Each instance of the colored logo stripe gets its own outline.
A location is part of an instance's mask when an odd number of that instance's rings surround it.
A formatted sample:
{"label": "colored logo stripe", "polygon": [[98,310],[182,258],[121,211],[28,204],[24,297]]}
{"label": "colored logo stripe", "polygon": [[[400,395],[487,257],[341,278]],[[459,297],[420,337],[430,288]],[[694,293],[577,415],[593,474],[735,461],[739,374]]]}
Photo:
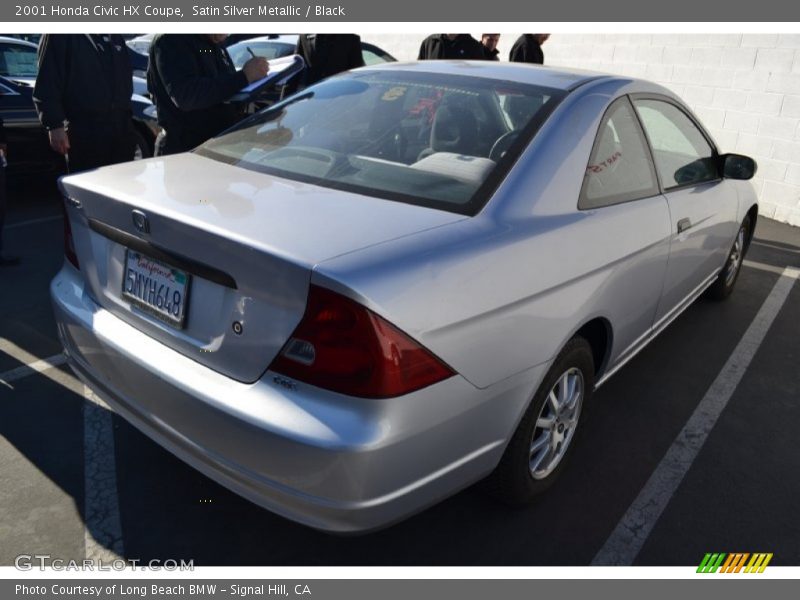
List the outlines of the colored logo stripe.
{"label": "colored logo stripe", "polygon": [[750,554],[748,553],[734,553],[729,555],[722,567],[720,573],[737,573],[741,570]]}
{"label": "colored logo stripe", "polygon": [[697,570],[698,573],[715,573],[726,557],[726,553],[707,553],[704,557],[700,565]]}
{"label": "colored logo stripe", "polygon": [[763,573],[773,556],[773,553],[733,553],[729,554],[723,553],[706,553],[703,559],[697,569],[697,573],[716,573],[719,568],[719,573],[739,573],[744,569],[743,573]]}
{"label": "colored logo stripe", "polygon": [[750,562],[745,569],[744,573],[763,573],[765,569],[773,557],[773,553],[757,553],[759,554],[754,554]]}

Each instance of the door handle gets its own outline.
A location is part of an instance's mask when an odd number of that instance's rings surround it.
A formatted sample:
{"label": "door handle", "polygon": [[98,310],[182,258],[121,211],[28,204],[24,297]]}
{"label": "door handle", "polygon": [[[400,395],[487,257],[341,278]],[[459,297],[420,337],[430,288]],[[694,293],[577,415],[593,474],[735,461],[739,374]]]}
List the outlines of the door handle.
{"label": "door handle", "polygon": [[677,233],[679,234],[691,228],[692,226],[691,222],[689,218],[681,218],[677,223]]}

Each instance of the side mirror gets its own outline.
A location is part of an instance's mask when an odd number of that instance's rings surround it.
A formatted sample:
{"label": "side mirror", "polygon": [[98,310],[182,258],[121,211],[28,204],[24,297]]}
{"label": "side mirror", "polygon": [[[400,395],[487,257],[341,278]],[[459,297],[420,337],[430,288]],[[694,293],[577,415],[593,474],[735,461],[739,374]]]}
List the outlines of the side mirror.
{"label": "side mirror", "polygon": [[735,154],[724,154],[719,157],[722,167],[722,174],[724,178],[747,180],[751,179],[755,174],[757,170],[757,163],[751,158],[743,155]]}

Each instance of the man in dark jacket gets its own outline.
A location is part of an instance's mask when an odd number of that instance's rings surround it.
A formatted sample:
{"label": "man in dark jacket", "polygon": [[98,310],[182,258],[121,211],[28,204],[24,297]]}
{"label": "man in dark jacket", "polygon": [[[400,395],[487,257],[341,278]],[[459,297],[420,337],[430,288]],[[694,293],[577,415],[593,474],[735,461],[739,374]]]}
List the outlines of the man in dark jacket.
{"label": "man in dark jacket", "polygon": [[7,149],[5,133],[2,120],[0,117],[0,267],[17,265],[20,262],[18,258],[3,254],[3,247],[2,232],[4,224],[6,208],[6,177],[5,173]]}
{"label": "man in dark jacket", "polygon": [[517,62],[537,64],[544,64],[544,56],[541,47],[544,42],[549,38],[550,34],[524,34],[517,39],[512,48],[509,55],[510,62]]}
{"label": "man in dark jacket", "polygon": [[66,157],[70,173],[133,159],[135,143],[131,115],[132,72],[124,39],[118,34],[66,34],[61,35],[43,35],[38,50],[39,69],[33,94],[34,102],[41,122],[48,131],[51,148]]}
{"label": "man in dark jacket", "polygon": [[438,60],[447,59],[480,60],[486,60],[482,44],[468,34],[433,34],[422,42],[417,60]]}
{"label": "man in dark jacket", "polygon": [[298,40],[296,53],[304,59],[306,66],[303,79],[306,86],[312,85],[323,79],[347,70],[364,66],[360,36],[353,34],[300,34]]}
{"label": "man in dark jacket", "polygon": [[235,124],[243,117],[242,106],[225,101],[250,83],[266,76],[269,68],[264,57],[254,57],[247,61],[242,69],[237,72],[227,51],[222,44],[227,36],[223,34],[161,34],[154,37],[149,50],[148,86],[157,109],[159,124],[163,129],[156,143],[156,155],[173,154],[190,150]]}
{"label": "man in dark jacket", "polygon": [[501,34],[482,34],[481,40],[486,60],[495,61],[499,61],[499,51],[497,48]]}

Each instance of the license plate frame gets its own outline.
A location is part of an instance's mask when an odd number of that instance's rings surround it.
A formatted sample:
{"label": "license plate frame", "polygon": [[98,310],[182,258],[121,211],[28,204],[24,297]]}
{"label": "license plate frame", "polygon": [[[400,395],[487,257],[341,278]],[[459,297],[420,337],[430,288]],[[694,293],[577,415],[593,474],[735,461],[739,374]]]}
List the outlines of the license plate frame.
{"label": "license plate frame", "polygon": [[[190,294],[191,280],[191,274],[162,261],[151,257],[137,250],[126,248],[123,269],[121,287],[123,299],[127,300],[131,305],[175,329],[180,330],[185,329]],[[134,293],[149,283],[152,279],[155,283],[154,296],[156,300],[152,303]],[[175,304],[174,293],[183,291],[178,302],[179,306],[178,316],[173,316],[171,307]],[[129,270],[148,278],[146,282],[139,280],[140,288],[136,287],[137,278],[132,280],[129,276]],[[136,265],[131,270],[130,261],[133,257]],[[159,306],[158,299],[162,299],[163,306]],[[173,301],[169,303],[168,294]],[[169,305],[168,312],[163,309]],[[149,268],[149,278],[146,272]],[[148,293],[149,288],[143,291]],[[128,283],[132,281],[129,289]],[[184,281],[180,282],[181,277]]]}

